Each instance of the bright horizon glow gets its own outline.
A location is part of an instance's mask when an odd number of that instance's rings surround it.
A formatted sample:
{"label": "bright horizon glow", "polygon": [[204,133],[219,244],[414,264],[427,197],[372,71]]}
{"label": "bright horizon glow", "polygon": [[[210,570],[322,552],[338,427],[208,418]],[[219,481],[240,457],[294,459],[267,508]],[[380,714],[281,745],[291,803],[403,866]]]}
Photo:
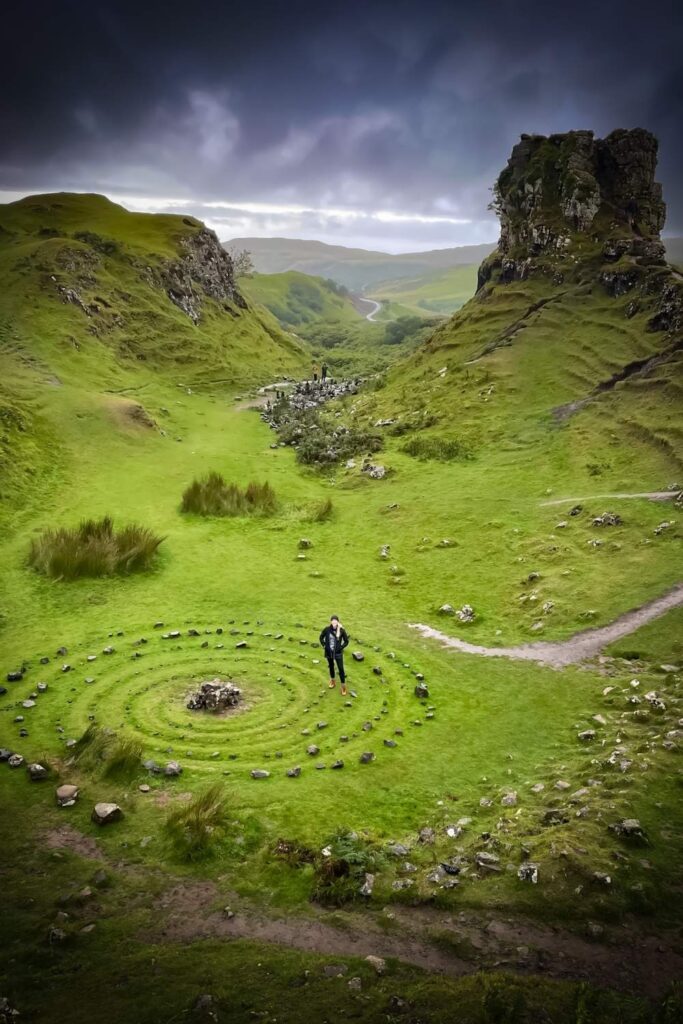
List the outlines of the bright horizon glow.
{"label": "bright horizon glow", "polygon": [[[168,196],[149,196],[104,189],[98,192],[132,212],[185,214],[202,220],[224,241],[234,237],[282,237],[305,241],[319,241],[348,248],[360,248],[394,254],[460,247],[464,245],[496,243],[498,226],[491,220],[477,222],[469,218],[453,216],[449,214],[425,214],[382,209],[372,210],[350,207],[318,207],[311,205],[256,201],[201,200],[190,197]],[[372,235],[379,225],[402,227],[439,225],[447,230],[449,226],[476,226],[477,240],[463,242],[449,238],[421,243],[415,239],[374,240]],[[41,192],[0,190],[0,202],[13,202]],[[344,234],[347,227],[359,231],[362,237],[349,237]],[[75,194],[89,194],[80,190]]]}

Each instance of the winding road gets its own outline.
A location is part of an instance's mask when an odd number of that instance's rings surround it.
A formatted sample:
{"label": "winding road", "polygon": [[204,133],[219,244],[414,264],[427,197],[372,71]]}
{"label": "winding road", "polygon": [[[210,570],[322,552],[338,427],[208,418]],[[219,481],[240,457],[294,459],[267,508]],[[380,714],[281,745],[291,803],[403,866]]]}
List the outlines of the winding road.
{"label": "winding road", "polygon": [[382,307],[381,303],[374,300],[358,296],[358,301],[371,305],[373,308],[365,317],[368,321],[375,322],[376,315]]}
{"label": "winding road", "polygon": [[511,647],[488,647],[474,644],[446,634],[427,625],[419,623],[409,623],[410,628],[417,630],[425,637],[440,641],[444,647],[457,649],[461,652],[489,657],[505,657],[518,660],[534,661],[556,668],[580,662],[595,656],[607,645],[632,633],[650,621],[683,604],[683,583],[677,583],[665,594],[623,614],[606,626],[583,630],[564,641],[550,642],[533,642]]}

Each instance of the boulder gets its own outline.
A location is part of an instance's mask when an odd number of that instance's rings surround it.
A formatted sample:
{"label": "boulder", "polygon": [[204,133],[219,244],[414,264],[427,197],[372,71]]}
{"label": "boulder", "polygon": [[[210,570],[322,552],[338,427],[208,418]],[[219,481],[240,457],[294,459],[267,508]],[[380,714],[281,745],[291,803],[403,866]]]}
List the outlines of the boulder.
{"label": "boulder", "polygon": [[42,781],[48,778],[49,772],[46,767],[39,763],[32,763],[27,766],[27,771],[30,781]]}
{"label": "boulder", "polygon": [[363,752],[360,756],[359,760],[361,764],[367,764],[373,761],[375,757],[374,753],[370,752]]}
{"label": "boulder", "polygon": [[22,680],[24,673],[23,668],[18,670],[12,670],[7,673],[6,678],[8,682],[17,682]]}
{"label": "boulder", "polygon": [[57,803],[59,807],[69,807],[74,805],[79,795],[79,791],[77,786],[70,784],[61,784],[55,791]]}
{"label": "boulder", "polygon": [[91,816],[91,820],[100,826],[112,823],[119,820],[123,817],[123,813],[120,807],[116,803],[100,802],[94,806]]}
{"label": "boulder", "polygon": [[307,748],[307,754],[310,756],[316,756],[320,752],[318,747],[314,744],[310,744]]}
{"label": "boulder", "polygon": [[163,774],[169,777],[175,777],[179,776],[182,772],[182,767],[179,762],[172,760],[167,763],[164,768]]}
{"label": "boulder", "polygon": [[21,754],[13,753],[8,757],[7,762],[10,768],[16,768],[21,767],[24,763],[24,758]]}
{"label": "boulder", "polygon": [[335,770],[339,770],[344,768],[344,761],[340,759],[334,761],[331,765],[331,769]]}
{"label": "boulder", "polygon": [[252,778],[257,779],[264,779],[268,778],[271,774],[267,770],[261,769],[255,769],[250,772]]}
{"label": "boulder", "polygon": [[307,538],[301,538],[298,543],[298,548],[301,550],[306,550],[311,549],[313,545],[311,540]]}
{"label": "boulder", "polygon": [[298,778],[301,774],[301,766],[294,766],[296,767],[289,768],[286,772],[286,776],[292,778]]}
{"label": "boulder", "polygon": [[415,686],[414,691],[415,696],[421,699],[425,699],[429,697],[429,691],[428,687],[424,682],[420,682]]}
{"label": "boulder", "polygon": [[620,838],[627,840],[635,841],[642,844],[647,843],[647,838],[643,829],[638,819],[623,819],[609,826],[610,830],[614,832]]}
{"label": "boulder", "polygon": [[355,662],[360,662],[364,661],[364,654],[360,651],[355,651],[351,653],[353,658]]}
{"label": "boulder", "polygon": [[468,604],[464,604],[461,608],[456,611],[456,615],[460,622],[465,623],[469,623],[473,622],[476,616],[473,607]]}

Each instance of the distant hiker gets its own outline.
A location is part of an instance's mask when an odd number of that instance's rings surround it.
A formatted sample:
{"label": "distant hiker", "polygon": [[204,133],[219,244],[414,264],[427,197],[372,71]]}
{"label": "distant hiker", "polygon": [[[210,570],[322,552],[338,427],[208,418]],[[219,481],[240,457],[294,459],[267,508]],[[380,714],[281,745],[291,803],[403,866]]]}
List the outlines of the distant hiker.
{"label": "distant hiker", "polygon": [[341,686],[341,693],[344,697],[347,693],[346,684],[346,676],[343,661],[343,652],[350,642],[346,631],[340,623],[338,616],[333,615],[328,626],[322,630],[319,639],[321,645],[324,649],[328,664],[330,676],[329,687],[335,688],[335,664],[338,670]]}
{"label": "distant hiker", "polygon": [[321,369],[321,378],[324,383],[326,381],[328,368],[326,364],[324,363],[323,362]]}
{"label": "distant hiker", "polygon": [[313,364],[312,369],[312,376],[313,382],[317,382],[318,378],[318,366],[317,364]]}

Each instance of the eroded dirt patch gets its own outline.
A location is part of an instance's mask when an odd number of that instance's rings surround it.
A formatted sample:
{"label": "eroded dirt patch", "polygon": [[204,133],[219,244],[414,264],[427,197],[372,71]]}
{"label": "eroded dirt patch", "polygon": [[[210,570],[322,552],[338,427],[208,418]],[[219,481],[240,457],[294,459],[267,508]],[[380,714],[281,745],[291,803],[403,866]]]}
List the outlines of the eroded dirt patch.
{"label": "eroded dirt patch", "polygon": [[102,849],[94,839],[85,835],[69,824],[66,823],[44,833],[42,837],[44,844],[48,849],[61,850],[66,850],[87,859],[103,860],[105,856]]}

